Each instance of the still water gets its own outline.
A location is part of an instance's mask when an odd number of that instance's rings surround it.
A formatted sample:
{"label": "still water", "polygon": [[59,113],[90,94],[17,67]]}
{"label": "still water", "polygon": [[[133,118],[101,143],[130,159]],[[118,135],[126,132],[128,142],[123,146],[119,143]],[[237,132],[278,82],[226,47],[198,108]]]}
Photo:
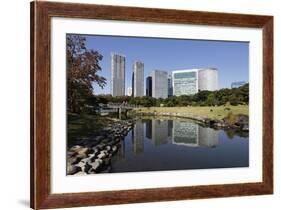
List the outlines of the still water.
{"label": "still water", "polygon": [[216,168],[239,167],[249,167],[249,148],[248,133],[244,134],[231,133],[202,126],[191,120],[171,119],[165,119],[138,119],[132,129],[121,143],[120,147],[117,154],[113,158],[110,172],[131,172],[148,171],[171,170],[195,169]]}

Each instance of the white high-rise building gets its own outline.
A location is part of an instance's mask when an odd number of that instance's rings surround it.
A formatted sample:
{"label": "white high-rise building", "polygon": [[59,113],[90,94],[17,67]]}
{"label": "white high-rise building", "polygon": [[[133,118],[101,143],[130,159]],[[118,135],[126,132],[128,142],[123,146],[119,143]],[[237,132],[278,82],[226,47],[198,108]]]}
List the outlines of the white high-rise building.
{"label": "white high-rise building", "polygon": [[218,90],[218,73],[217,69],[213,68],[208,68],[204,69],[193,69],[181,70],[173,71],[172,73],[173,91],[173,95],[177,96],[184,95],[191,95],[196,93],[202,90],[206,90],[213,91]]}
{"label": "white high-rise building", "polygon": [[128,96],[132,96],[132,87],[128,87],[127,90],[127,94]]}
{"label": "white high-rise building", "polygon": [[144,63],[139,61],[135,61],[133,64],[133,96],[136,97],[140,97],[144,96]]}
{"label": "white high-rise building", "polygon": [[166,71],[154,70],[151,75],[152,77],[152,97],[157,98],[162,98],[164,99],[168,97],[168,75]]}
{"label": "white high-rise building", "polygon": [[125,94],[125,56],[120,54],[112,53],[111,56],[111,92],[112,96],[124,96]]}

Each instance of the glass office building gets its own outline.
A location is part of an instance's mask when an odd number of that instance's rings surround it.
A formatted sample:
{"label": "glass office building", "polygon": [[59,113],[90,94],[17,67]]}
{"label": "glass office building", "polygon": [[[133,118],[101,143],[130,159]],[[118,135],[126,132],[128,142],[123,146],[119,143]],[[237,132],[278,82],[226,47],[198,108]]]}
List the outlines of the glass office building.
{"label": "glass office building", "polygon": [[197,70],[193,70],[191,71],[174,71],[173,74],[173,95],[177,96],[184,95],[189,95],[194,94],[198,92],[198,72]]}
{"label": "glass office building", "polygon": [[152,77],[150,76],[149,75],[146,79],[146,96],[148,96],[152,97]]}
{"label": "glass office building", "polygon": [[201,90],[208,90],[213,91],[218,89],[218,74],[217,69],[211,68],[207,69],[199,69],[181,70],[173,71],[172,73],[173,95],[177,96],[184,95],[191,95],[196,93]]}

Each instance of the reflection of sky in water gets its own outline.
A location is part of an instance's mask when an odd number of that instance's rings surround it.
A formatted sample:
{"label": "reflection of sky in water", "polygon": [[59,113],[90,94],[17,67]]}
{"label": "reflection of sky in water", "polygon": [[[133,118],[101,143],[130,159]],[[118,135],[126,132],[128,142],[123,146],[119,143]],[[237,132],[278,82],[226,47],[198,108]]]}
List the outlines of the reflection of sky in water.
{"label": "reflection of sky in water", "polygon": [[186,120],[165,120],[154,119],[150,120],[138,120],[132,130],[121,144],[117,156],[113,158],[112,165],[112,172],[123,172],[168,170],[191,169],[214,168],[239,167],[247,167],[249,163],[248,150],[248,137],[240,137],[236,135],[230,139],[224,131],[207,128],[201,126],[192,121]]}

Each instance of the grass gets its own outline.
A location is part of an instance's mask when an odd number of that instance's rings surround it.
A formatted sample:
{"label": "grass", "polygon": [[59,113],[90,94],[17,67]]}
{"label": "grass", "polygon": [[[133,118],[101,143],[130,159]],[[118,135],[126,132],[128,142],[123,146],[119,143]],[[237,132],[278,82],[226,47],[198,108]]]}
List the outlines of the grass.
{"label": "grass", "polygon": [[94,115],[85,114],[77,115],[79,114],[68,113],[68,136],[70,140],[74,139],[77,137],[86,137],[91,135],[95,132],[106,126],[114,121],[115,121],[115,119],[107,117],[103,117]]}
{"label": "grass", "polygon": [[158,112],[173,113],[185,113],[194,115],[200,117],[206,117],[212,119],[216,119],[220,120],[229,115],[231,111],[233,115],[242,114],[249,115],[249,109],[248,105],[243,105],[233,106],[230,105],[226,106],[220,106],[212,107],[208,106],[204,107],[197,107],[193,106],[187,107],[159,107],[139,108],[135,108],[134,110],[138,113],[149,113],[153,112],[160,113]]}

